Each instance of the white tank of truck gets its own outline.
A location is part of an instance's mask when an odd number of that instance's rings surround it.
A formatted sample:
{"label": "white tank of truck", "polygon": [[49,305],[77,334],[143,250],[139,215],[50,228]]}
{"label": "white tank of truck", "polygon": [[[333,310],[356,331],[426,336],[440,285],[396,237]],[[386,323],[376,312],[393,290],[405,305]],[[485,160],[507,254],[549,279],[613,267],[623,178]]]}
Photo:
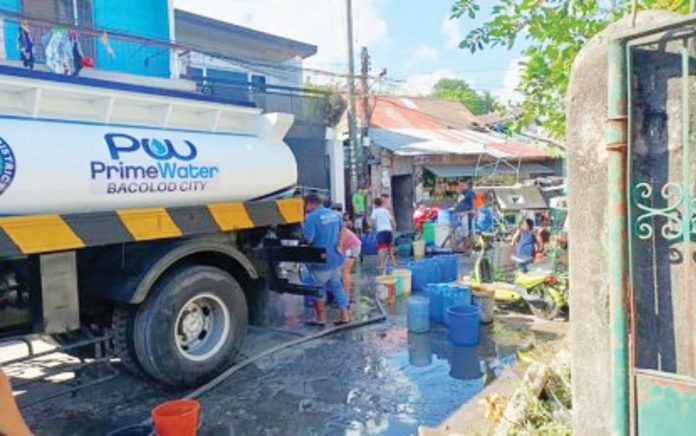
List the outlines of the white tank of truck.
{"label": "white tank of truck", "polygon": [[245,201],[273,196],[292,188],[297,182],[297,165],[292,152],[282,139],[292,121],[291,115],[279,121],[286,126],[278,127],[261,126],[257,134],[212,133],[166,129],[127,127],[83,123],[12,118],[0,118],[0,216],[51,213],[75,213],[109,211],[117,209],[186,206],[212,203]]}

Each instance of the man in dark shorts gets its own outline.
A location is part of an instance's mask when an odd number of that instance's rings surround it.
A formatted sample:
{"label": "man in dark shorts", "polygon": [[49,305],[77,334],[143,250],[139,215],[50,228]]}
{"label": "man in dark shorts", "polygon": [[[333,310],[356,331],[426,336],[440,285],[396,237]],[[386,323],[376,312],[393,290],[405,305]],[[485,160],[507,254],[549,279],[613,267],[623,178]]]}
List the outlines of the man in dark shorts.
{"label": "man in dark shorts", "polygon": [[394,262],[391,250],[393,242],[393,233],[395,226],[394,218],[387,208],[383,207],[382,199],[378,198],[374,200],[374,208],[371,215],[372,226],[377,235],[378,259],[378,269],[383,270],[389,257]]}

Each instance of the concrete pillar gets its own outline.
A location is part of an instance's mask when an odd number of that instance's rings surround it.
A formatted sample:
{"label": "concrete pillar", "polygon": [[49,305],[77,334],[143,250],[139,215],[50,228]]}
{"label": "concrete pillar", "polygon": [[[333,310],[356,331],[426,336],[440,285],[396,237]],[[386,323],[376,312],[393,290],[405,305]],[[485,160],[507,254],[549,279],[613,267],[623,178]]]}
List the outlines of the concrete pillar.
{"label": "concrete pillar", "polygon": [[[567,96],[567,126],[566,143],[568,147],[567,160],[569,203],[569,228],[570,320],[570,339],[572,346],[573,430],[574,435],[596,435],[611,434],[611,408],[610,345],[607,255],[607,155],[603,135],[607,117],[607,45],[611,36],[627,30],[632,26],[629,17],[613,24],[589,41],[576,58],[572,71]],[[638,14],[637,26],[668,20],[676,16],[670,12],[648,11]]]}
{"label": "concrete pillar", "polygon": [[343,144],[337,137],[335,128],[326,127],[326,148],[329,159],[331,198],[334,203],[342,204],[345,210],[348,199],[345,198],[345,175],[344,168],[345,164]]}

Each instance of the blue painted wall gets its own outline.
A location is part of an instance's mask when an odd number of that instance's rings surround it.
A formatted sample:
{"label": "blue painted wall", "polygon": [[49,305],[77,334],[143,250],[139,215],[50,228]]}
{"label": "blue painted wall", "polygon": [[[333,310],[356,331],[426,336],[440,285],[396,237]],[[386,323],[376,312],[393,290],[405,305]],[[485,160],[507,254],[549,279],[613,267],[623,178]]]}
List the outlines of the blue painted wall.
{"label": "blue painted wall", "polygon": [[[10,21],[4,23],[4,42],[7,59],[15,60],[19,60],[18,35],[18,24]],[[20,11],[20,0],[0,0],[0,9],[16,12]]]}
{"label": "blue painted wall", "polygon": [[[167,0],[93,0],[94,24],[95,28],[164,41],[169,41],[169,13]],[[170,77],[170,56],[169,49],[165,47],[146,46],[140,43],[121,40],[113,35],[110,39],[110,44],[115,56],[110,55],[100,41],[96,41],[96,65],[98,69],[116,71],[158,77]]]}

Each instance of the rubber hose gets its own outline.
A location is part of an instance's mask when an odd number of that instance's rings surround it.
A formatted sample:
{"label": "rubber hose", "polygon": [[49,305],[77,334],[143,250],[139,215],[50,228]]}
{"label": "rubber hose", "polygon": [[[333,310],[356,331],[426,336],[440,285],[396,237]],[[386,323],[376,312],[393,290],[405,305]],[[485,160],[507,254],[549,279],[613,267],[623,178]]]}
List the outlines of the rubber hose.
{"label": "rubber hose", "polygon": [[270,355],[285,349],[289,348],[345,330],[357,328],[376,323],[385,321],[387,318],[387,314],[379,300],[375,299],[380,315],[362,321],[345,324],[337,326],[318,332],[314,334],[281,344],[242,361],[234,365],[219,375],[215,378],[184,397],[184,399],[193,399],[201,396],[220,384],[236,372],[257,361]]}
{"label": "rubber hose", "polygon": [[[205,394],[222,383],[238,371],[252,364],[257,361],[277,352],[342,331],[353,329],[384,321],[387,319],[388,315],[384,308],[378,299],[373,299],[380,313],[376,316],[362,321],[345,324],[326,329],[311,335],[303,337],[281,344],[244,360],[234,365],[210,381],[183,397],[183,399],[195,399]],[[152,420],[149,418],[140,423],[120,428],[108,433],[108,436],[115,435],[124,431],[140,427],[152,425]]]}

